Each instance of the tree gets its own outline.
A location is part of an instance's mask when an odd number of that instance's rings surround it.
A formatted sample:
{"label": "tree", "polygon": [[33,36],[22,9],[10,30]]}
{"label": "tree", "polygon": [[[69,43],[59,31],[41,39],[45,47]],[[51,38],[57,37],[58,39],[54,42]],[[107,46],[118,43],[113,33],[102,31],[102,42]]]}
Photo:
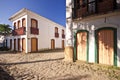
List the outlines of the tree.
{"label": "tree", "polygon": [[[12,32],[12,27],[11,29],[10,25],[6,24],[0,24],[0,33],[6,37],[8,35]],[[4,39],[3,46],[4,48],[6,46],[7,48],[7,43],[5,46],[5,41]]]}
{"label": "tree", "polygon": [[12,31],[11,27],[9,26],[11,25],[5,24],[0,24],[0,33],[1,33],[5,36],[10,34]]}

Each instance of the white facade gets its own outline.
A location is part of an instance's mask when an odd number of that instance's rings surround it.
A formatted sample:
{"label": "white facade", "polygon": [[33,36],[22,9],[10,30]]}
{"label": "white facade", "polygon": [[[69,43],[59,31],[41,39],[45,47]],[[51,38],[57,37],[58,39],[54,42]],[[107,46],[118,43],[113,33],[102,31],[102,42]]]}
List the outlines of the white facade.
{"label": "white facade", "polygon": [[[74,60],[72,61],[81,60],[78,57],[79,54],[83,55],[82,54],[82,53],[77,52],[78,48],[76,47],[79,45],[77,41],[78,40],[77,38],[77,34],[83,31],[87,32],[87,37],[88,35],[87,39],[88,41],[86,47],[87,45],[86,58],[85,56],[86,60],[84,61],[95,63],[99,63],[99,58],[101,54],[99,56],[99,54],[96,50],[100,49],[99,48],[95,46],[98,46],[98,43],[95,42],[99,39],[96,37],[96,33],[98,35],[97,31],[101,29],[103,30],[108,29],[106,30],[114,29],[117,31],[114,31],[113,41],[114,45],[114,54],[113,54],[111,59],[113,59],[113,64],[111,65],[119,66],[120,68],[120,13],[119,9],[117,12],[117,10],[112,12],[108,12],[107,14],[98,14],[90,16],[84,17],[85,18],[79,17],[77,19],[73,19],[72,16],[74,9],[73,11],[71,10],[75,7],[73,6],[74,4],[74,0],[66,0],[66,30],[67,34],[66,32],[66,42],[67,46],[71,46],[74,48],[72,48],[67,47],[66,50],[66,54],[65,52],[66,57],[66,61],[67,59],[70,60]],[[105,58],[104,57],[103,62],[107,60],[106,59],[110,56],[108,55],[106,56],[109,56]],[[71,48],[71,51],[70,53],[69,51]],[[108,41],[110,40],[106,40],[104,41]],[[111,54],[113,53],[108,53]],[[67,49],[68,48],[70,49]],[[73,52],[72,50],[73,49]]]}
{"label": "white facade", "polygon": [[[120,22],[119,24],[120,18],[120,12],[118,12],[116,16],[116,13],[114,14],[115,13],[103,15],[98,17],[99,16],[97,16],[93,18],[92,17],[88,19],[81,21],[77,22],[73,22],[73,31],[74,29],[73,33],[75,33],[79,30],[85,30],[89,31],[88,34],[89,32],[88,36],[89,34],[89,42],[88,40],[89,44],[88,43],[89,47],[88,54],[89,52],[88,57],[88,62],[93,62],[91,63],[95,62],[95,57],[96,59],[95,54],[96,54],[95,49],[95,30],[102,28],[109,27],[118,29],[117,30],[117,65],[120,66],[120,61],[119,63],[120,57],[120,53],[119,55],[120,51],[120,33],[119,35],[120,27]],[[110,17],[105,17],[108,16]]]}
{"label": "white facade", "polygon": [[[12,39],[12,45],[14,45],[14,39],[16,39],[16,51],[18,48],[18,43],[17,45],[18,39],[18,38],[22,39],[23,37],[26,41],[26,51],[25,51],[26,53],[31,52],[31,38],[37,38],[37,49],[38,49],[37,51],[44,49],[51,49],[51,40],[54,39],[55,43],[55,48],[62,48],[62,40],[64,40],[64,38],[62,36],[62,31],[63,29],[65,33],[65,27],[62,26],[52,21],[37,14],[31,11],[26,9],[23,9],[21,10],[12,16],[10,19],[13,23],[14,26],[15,21],[17,26],[18,22],[19,21],[20,21],[20,25],[22,28],[22,19],[25,18],[26,22],[26,29],[25,33],[27,34],[23,35],[18,35],[7,37],[8,43],[8,47],[10,47],[10,39]],[[37,21],[37,25],[38,31],[39,34],[32,34],[31,32],[32,22],[31,24],[31,19],[35,19]],[[55,27],[59,28],[58,29],[58,31],[59,37],[55,37]],[[14,50],[14,46],[12,46],[12,50]],[[20,51],[22,51],[22,48],[20,48]],[[21,47],[22,45],[22,40],[21,42]]]}

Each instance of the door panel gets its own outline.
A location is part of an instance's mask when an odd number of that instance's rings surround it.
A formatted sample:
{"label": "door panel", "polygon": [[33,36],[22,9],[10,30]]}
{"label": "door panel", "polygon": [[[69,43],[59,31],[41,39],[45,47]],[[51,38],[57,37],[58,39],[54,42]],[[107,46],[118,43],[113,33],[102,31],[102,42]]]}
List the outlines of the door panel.
{"label": "door panel", "polygon": [[10,49],[12,49],[12,39],[10,39]]}
{"label": "door panel", "polygon": [[16,39],[14,39],[14,51],[16,51]]}
{"label": "door panel", "polygon": [[55,49],[55,40],[53,38],[51,41],[51,49]]}
{"label": "door panel", "polygon": [[87,59],[87,32],[80,32],[78,33],[77,34],[77,59],[79,60],[86,61]]}
{"label": "door panel", "polygon": [[64,40],[62,40],[62,49],[64,49]]}
{"label": "door panel", "polygon": [[31,52],[33,52],[37,51],[37,38],[31,38]]}
{"label": "door panel", "polygon": [[20,51],[20,39],[18,39],[18,51]]}
{"label": "door panel", "polygon": [[22,40],[22,51],[25,52],[26,50],[26,41],[24,37]]}
{"label": "door panel", "polygon": [[113,60],[114,56],[113,58],[114,54],[114,31],[112,30],[100,30],[98,33],[98,55],[99,59],[98,62],[102,64],[106,64],[113,65],[113,64],[114,58]]}

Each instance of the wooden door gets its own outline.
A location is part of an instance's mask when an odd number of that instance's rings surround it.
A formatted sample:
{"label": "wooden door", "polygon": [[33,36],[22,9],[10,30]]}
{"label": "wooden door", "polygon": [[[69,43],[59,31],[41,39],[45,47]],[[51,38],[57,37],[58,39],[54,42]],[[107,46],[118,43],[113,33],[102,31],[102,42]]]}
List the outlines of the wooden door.
{"label": "wooden door", "polygon": [[53,39],[51,39],[51,49],[55,49],[55,40]]}
{"label": "wooden door", "polygon": [[38,44],[37,39],[38,38],[31,38],[31,52],[36,52],[38,48],[37,47],[37,42]]}
{"label": "wooden door", "polygon": [[85,32],[81,32],[77,33],[77,59],[82,61],[86,61],[87,59],[87,32],[83,31]]}
{"label": "wooden door", "polygon": [[64,49],[64,40],[62,40],[62,49]]}
{"label": "wooden door", "polygon": [[114,58],[113,60],[114,52],[114,31],[112,30],[100,30],[98,33],[98,62],[102,64],[106,64],[113,65],[113,64]]}
{"label": "wooden door", "polygon": [[16,39],[14,39],[14,51],[16,51]]}
{"label": "wooden door", "polygon": [[10,49],[12,49],[12,39],[10,39]]}
{"label": "wooden door", "polygon": [[26,42],[25,38],[22,38],[22,51],[25,52],[26,50]]}
{"label": "wooden door", "polygon": [[18,51],[20,51],[20,39],[18,39]]}

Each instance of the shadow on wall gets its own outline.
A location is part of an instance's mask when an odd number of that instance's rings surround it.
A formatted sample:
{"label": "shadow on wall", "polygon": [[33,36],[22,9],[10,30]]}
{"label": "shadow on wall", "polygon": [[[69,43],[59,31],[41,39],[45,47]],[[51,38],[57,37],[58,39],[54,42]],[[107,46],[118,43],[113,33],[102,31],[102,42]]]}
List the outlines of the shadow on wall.
{"label": "shadow on wall", "polygon": [[4,71],[2,67],[0,67],[0,80],[16,80],[11,76],[5,71]]}

